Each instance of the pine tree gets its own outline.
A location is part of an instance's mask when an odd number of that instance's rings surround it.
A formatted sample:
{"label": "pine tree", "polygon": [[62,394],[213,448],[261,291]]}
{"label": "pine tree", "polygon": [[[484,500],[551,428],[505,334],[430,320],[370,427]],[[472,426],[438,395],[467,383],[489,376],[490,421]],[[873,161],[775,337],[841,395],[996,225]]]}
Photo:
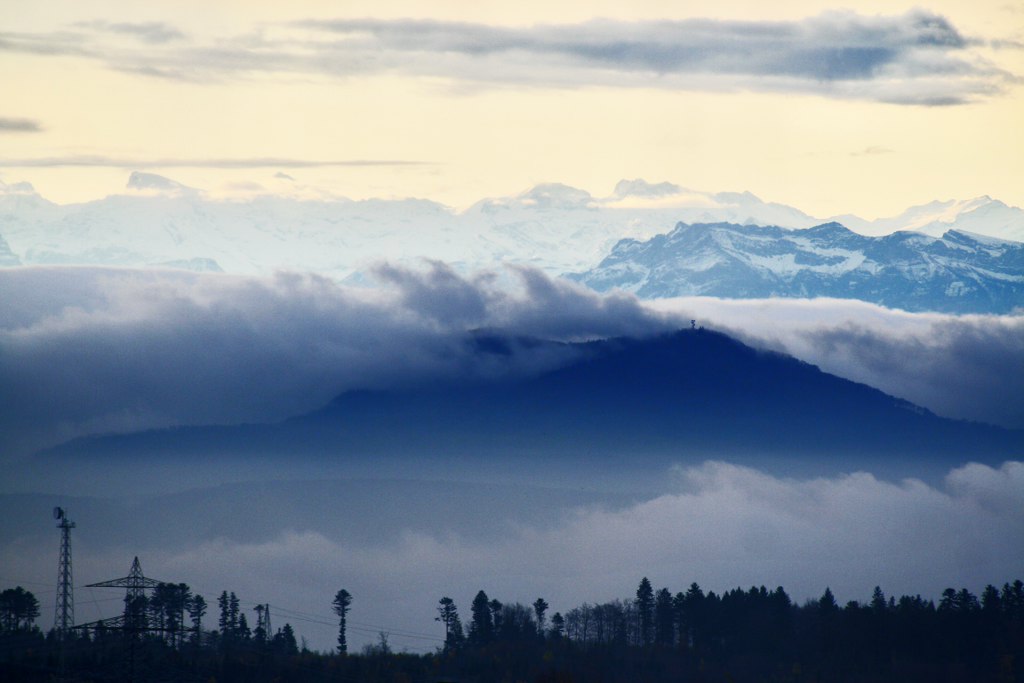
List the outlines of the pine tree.
{"label": "pine tree", "polygon": [[674,610],[672,595],[667,588],[663,588],[656,593],[654,612],[654,642],[660,645],[672,645],[675,637]]}
{"label": "pine tree", "polygon": [[503,604],[496,599],[492,599],[489,604],[491,614],[492,618],[493,630],[495,637],[501,637],[503,627],[501,618],[502,612]]}
{"label": "pine tree", "polygon": [[434,619],[444,624],[445,628],[445,635],[444,650],[447,652],[458,649],[461,645],[464,637],[462,627],[454,601],[449,597],[445,596],[439,602],[438,610],[439,616]]}
{"label": "pine tree", "polygon": [[202,617],[206,614],[207,608],[207,604],[205,600],[201,595],[195,594],[188,602],[186,608],[189,614],[194,632],[192,638],[193,643],[197,644],[201,644],[202,622]]}
{"label": "pine tree", "polygon": [[339,618],[338,650],[340,654],[347,654],[346,626],[347,614],[350,608],[352,597],[347,590],[341,589],[336,594],[332,604],[335,613]]}
{"label": "pine tree", "polygon": [[559,639],[563,637],[565,633],[565,620],[561,613],[557,612],[551,617],[551,627],[550,631],[552,639]]}
{"label": "pine tree", "polygon": [[489,643],[493,640],[494,632],[489,598],[484,591],[480,590],[475,597],[471,605],[471,619],[468,637],[470,643],[479,646]]}
{"label": "pine tree", "polygon": [[542,598],[538,598],[532,605],[536,617],[538,633],[543,635],[545,627],[545,618],[546,612],[549,607],[548,603]]}
{"label": "pine tree", "polygon": [[218,622],[218,628],[222,637],[227,637],[230,633],[231,627],[230,620],[229,599],[227,591],[223,591],[218,598],[219,615]]}
{"label": "pine tree", "polygon": [[234,592],[231,592],[228,600],[229,628],[235,635],[240,631],[240,602]]}
{"label": "pine tree", "polygon": [[636,605],[638,617],[639,643],[646,646],[652,642],[653,620],[654,596],[653,588],[647,577],[643,577],[636,592]]}

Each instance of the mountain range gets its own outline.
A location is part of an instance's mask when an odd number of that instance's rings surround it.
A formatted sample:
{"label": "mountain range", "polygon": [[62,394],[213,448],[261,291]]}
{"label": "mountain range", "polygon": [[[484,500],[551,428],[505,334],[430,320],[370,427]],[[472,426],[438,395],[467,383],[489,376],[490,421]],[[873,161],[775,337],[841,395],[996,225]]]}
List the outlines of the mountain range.
{"label": "mountain range", "polygon": [[1024,239],[1024,211],[987,197],[931,203],[911,208],[897,216],[869,221],[847,214],[827,223],[790,206],[764,201],[749,193],[708,193],[638,179],[620,181],[609,197],[594,197],[586,191],[559,184],[541,184],[513,197],[484,199],[462,211],[423,199],[308,199],[263,195],[234,200],[212,199],[201,191],[152,173],[132,172],[125,193],[81,204],[58,205],[44,199],[27,183],[0,186],[0,268],[27,265],[92,265],[176,269],[258,275],[284,270],[318,273],[353,285],[373,285],[375,268],[383,262],[419,268],[425,259],[446,262],[463,274],[504,264],[524,265],[571,278],[602,292],[617,287],[647,299],[699,294],[731,298],[784,297],[831,297],[859,299],[906,310],[963,313],[1008,313],[1024,302],[1024,261],[1019,240]]}
{"label": "mountain range", "polygon": [[[558,183],[541,184],[515,196],[485,199],[461,211],[431,201],[419,199],[303,199],[280,195],[259,195],[238,199],[212,199],[203,192],[155,174],[136,172],[131,174],[124,193],[85,203],[58,205],[44,199],[28,183],[0,184],[0,236],[10,245],[6,265],[81,264],[138,267],[159,266],[258,274],[284,269],[318,272],[335,278],[358,277],[382,259],[400,263],[434,258],[468,271],[507,262],[536,266],[551,274],[585,271],[597,265],[621,239],[648,240],[679,223],[731,223],[801,229],[827,222],[790,206],[764,201],[749,193],[693,191],[672,184],[623,179],[606,198]],[[909,209],[897,217],[868,221],[850,215],[835,219],[865,236],[912,230],[938,236],[949,230],[967,231],[1001,239],[1024,240],[1024,211],[987,197],[961,202],[936,202]]]}
{"label": "mountain range", "polygon": [[862,300],[911,311],[938,311],[954,313],[1008,313],[1024,304],[1024,245],[949,229],[940,238],[913,232],[899,232],[879,237],[862,236],[834,222],[802,230],[737,225],[731,223],[679,224],[670,232],[645,241],[630,239],[620,241],[597,267],[572,277],[596,290],[623,289],[644,298],[663,298],[679,296],[713,296],[733,298],[807,298],[826,297]]}
{"label": "mountain range", "polygon": [[[265,458],[340,464],[350,472],[374,471],[387,476],[425,476],[424,470],[456,462],[464,473],[496,467],[534,472],[557,470],[572,481],[582,465],[593,471],[661,473],[674,462],[701,462],[709,456],[760,466],[788,463],[792,467],[831,472],[870,467],[875,472],[915,473],[962,463],[966,453],[975,461],[994,462],[1022,452],[1024,433],[946,419],[870,387],[833,376],[789,356],[755,350],[724,334],[700,328],[642,339],[622,338],[568,344],[570,361],[558,368],[525,378],[423,386],[392,390],[346,392],[318,411],[274,424],[184,427],[77,439],[42,453],[40,466],[86,463],[206,462],[239,457],[250,463]],[[466,340],[476,352],[501,358],[517,340],[481,333]]]}

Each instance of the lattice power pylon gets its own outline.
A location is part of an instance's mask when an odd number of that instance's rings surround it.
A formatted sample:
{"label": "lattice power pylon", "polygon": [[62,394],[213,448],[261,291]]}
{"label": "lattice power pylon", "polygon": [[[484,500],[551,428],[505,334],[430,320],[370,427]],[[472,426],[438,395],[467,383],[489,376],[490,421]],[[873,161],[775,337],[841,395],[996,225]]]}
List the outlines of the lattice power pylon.
{"label": "lattice power pylon", "polygon": [[126,588],[125,607],[122,615],[75,626],[73,628],[85,631],[121,631],[126,638],[128,645],[128,680],[134,682],[136,641],[140,634],[148,632],[164,633],[177,637],[189,632],[199,632],[196,628],[185,627],[183,623],[173,628],[153,624],[149,623],[146,591],[157,587],[162,582],[143,576],[139,559],[135,556],[128,576],[107,581],[87,585],[86,587]]}
{"label": "lattice power pylon", "polygon": [[68,518],[66,510],[60,507],[55,507],[53,513],[55,519],[59,521],[57,527],[61,529],[61,543],[58,570],[58,580],[55,609],[54,627],[59,637],[63,638],[74,624],[74,608],[72,570],[72,560],[70,540],[70,530],[76,527],[75,523]]}
{"label": "lattice power pylon", "polygon": [[259,604],[254,608],[257,613],[257,629],[262,629],[265,639],[269,640],[272,636],[270,621],[270,608],[269,604]]}
{"label": "lattice power pylon", "polygon": [[165,630],[147,627],[146,618],[146,590],[156,587],[161,582],[148,578],[143,575],[137,555],[133,562],[128,576],[107,581],[86,585],[89,587],[126,588],[124,613],[120,616],[105,619],[74,627],[80,629],[90,629],[101,628],[111,630],[121,630],[131,633],[154,630]]}

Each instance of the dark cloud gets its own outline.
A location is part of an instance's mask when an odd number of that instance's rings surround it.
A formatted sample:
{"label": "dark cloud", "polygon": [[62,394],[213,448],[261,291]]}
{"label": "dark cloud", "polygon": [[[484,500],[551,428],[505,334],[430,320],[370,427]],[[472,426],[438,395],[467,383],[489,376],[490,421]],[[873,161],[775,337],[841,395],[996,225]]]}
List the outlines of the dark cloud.
{"label": "dark cloud", "polygon": [[29,158],[12,158],[0,159],[0,165],[11,168],[68,167],[154,168],[207,168],[230,169],[279,167],[290,168],[334,167],[344,166],[357,167],[382,166],[410,166],[427,165],[432,162],[401,160],[382,160],[364,159],[342,160],[317,160],[270,157],[193,159],[185,158],[129,158],[98,155],[75,155],[71,156]]}
{"label": "dark cloud", "polygon": [[29,132],[27,133],[40,132],[43,130],[39,122],[31,119],[17,118],[8,118],[0,117],[0,133],[10,132],[19,133]]}
{"label": "dark cloud", "polygon": [[500,329],[518,335],[558,340],[656,332],[673,327],[669,316],[646,311],[634,298],[601,296],[526,268],[464,277],[439,263],[414,272],[384,265],[376,271],[385,286],[372,290],[343,287],[317,276],[282,273],[271,279],[210,276],[178,272],[79,268],[29,268],[0,270],[0,347],[0,431],[11,445],[53,443],[79,434],[185,424],[271,421],[318,408],[344,390],[381,387],[439,377],[481,376],[532,371],[560,360],[541,347],[535,355],[491,358],[466,345],[466,334],[481,329]]}
{"label": "dark cloud", "polygon": [[93,29],[130,35],[147,41],[147,50],[98,44],[89,33],[0,34],[0,49],[45,54],[78,54],[100,60],[111,68],[152,77],[200,81],[217,81],[262,73],[325,74],[336,77],[384,73],[447,78],[480,86],[513,84],[563,88],[587,86],[640,87],[680,90],[803,92],[841,98],[862,99],[905,104],[950,105],[999,94],[1018,79],[981,58],[974,50],[984,42],[963,35],[946,18],[924,9],[893,16],[866,16],[851,12],[830,12],[796,21],[749,21],[701,19],[632,22],[596,20],[576,24],[517,27],[425,20],[309,20],[290,25],[299,35],[271,38],[262,33],[224,38],[213,44],[178,43],[175,29],[162,24],[90,23]]}

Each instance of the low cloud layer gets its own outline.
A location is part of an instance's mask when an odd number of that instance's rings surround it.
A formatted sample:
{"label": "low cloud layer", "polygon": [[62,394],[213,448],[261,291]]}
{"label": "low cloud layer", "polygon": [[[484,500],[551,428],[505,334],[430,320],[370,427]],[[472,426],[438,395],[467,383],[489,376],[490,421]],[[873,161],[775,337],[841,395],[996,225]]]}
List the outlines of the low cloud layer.
{"label": "low cloud layer", "polygon": [[26,268],[0,271],[0,426],[9,452],[55,443],[77,435],[175,425],[273,421],[318,408],[344,390],[383,387],[441,377],[468,377],[534,371],[565,361],[548,350],[527,350],[511,357],[481,354],[466,342],[469,331],[494,328],[525,336],[566,340],[649,333],[676,327],[670,316],[648,310],[626,295],[603,297],[526,268],[465,278],[436,262],[417,272],[382,265],[378,274],[385,287],[373,290],[345,287],[318,276],[284,274],[265,279],[199,275],[181,272],[78,268]]}
{"label": "low cloud layer", "polygon": [[507,355],[485,352],[468,342],[470,332],[497,330],[510,335],[563,341],[648,334],[688,326],[689,320],[735,334],[753,345],[784,351],[840,376],[865,383],[943,414],[1024,429],[1024,316],[956,316],[904,313],[853,301],[733,301],[699,298],[643,303],[626,294],[599,295],[525,267],[462,276],[441,263],[428,263],[416,271],[384,264],[376,270],[377,288],[347,287],[322,277],[282,273],[270,279],[172,271],[33,267],[0,271],[0,428],[7,454],[20,454],[80,435],[189,424],[227,424],[276,421],[316,409],[344,390],[386,387],[441,378],[489,377],[543,371],[568,361],[565,352],[552,347],[524,345]]}
{"label": "low cloud layer", "polygon": [[[263,598],[295,609],[327,615],[325,594],[344,586],[358,597],[353,619],[364,625],[379,624],[413,633],[430,633],[437,598],[450,594],[466,612],[475,590],[483,588],[491,597],[528,604],[541,595],[562,612],[581,603],[631,596],[641,576],[648,576],[655,585],[683,591],[692,581],[719,592],[738,586],[784,585],[796,601],[819,596],[829,585],[841,600],[868,600],[876,584],[891,594],[918,593],[934,598],[947,586],[968,586],[978,594],[985,584],[1017,579],[1024,559],[1024,519],[1018,513],[1024,503],[1024,463],[1008,463],[998,470],[976,464],[950,472],[943,487],[933,488],[915,480],[890,484],[864,472],[832,479],[790,480],[723,463],[711,462],[677,472],[678,491],[619,510],[577,510],[553,528],[523,528],[501,541],[476,544],[439,530],[437,534],[395,533],[394,541],[379,547],[349,547],[314,532],[293,531],[270,543],[243,546],[226,540],[160,559],[167,572],[177,576],[202,576],[204,584],[241,570],[240,582],[256,594],[274,584],[306,586],[298,607],[285,592]],[[321,643],[329,647],[331,630],[302,624]],[[398,638],[404,646],[424,645],[414,638]],[[357,640],[374,640],[372,631]]]}
{"label": "low cloud layer", "polygon": [[997,316],[983,315],[950,315],[896,311],[860,301],[824,299],[812,300],[729,300],[697,297],[668,300],[651,304],[664,312],[691,313],[703,323],[735,334],[751,344],[782,351],[842,377],[861,382],[925,407],[943,416],[985,422],[1024,430],[1024,315]]}
{"label": "low cloud layer", "polygon": [[[901,15],[868,16],[850,12],[829,12],[795,21],[751,21],[704,19],[641,21],[594,20],[575,24],[512,27],[428,20],[306,20],[203,44],[196,38],[186,42],[182,33],[170,25],[93,22],[52,34],[0,33],[0,50],[42,55],[71,55],[97,60],[110,68],[146,76],[178,80],[217,81],[271,73],[340,77],[388,74],[447,79],[479,87],[518,85],[563,88],[588,86],[641,87],[675,90],[794,92],[904,104],[953,105],[1000,94],[1017,80],[978,54],[985,41],[966,36],[942,15],[917,9]],[[110,35],[125,35],[131,42],[111,46]]]}
{"label": "low cloud layer", "polygon": [[[631,596],[641,576],[676,592],[695,582],[715,592],[752,585],[783,586],[798,603],[820,595],[828,585],[840,600],[868,600],[876,584],[889,595],[920,594],[934,600],[945,587],[966,587],[978,594],[985,585],[1019,579],[1024,561],[1024,462],[1009,462],[998,468],[972,464],[951,472],[935,487],[915,480],[887,483],[865,472],[820,479],[788,479],[718,461],[676,471],[670,493],[623,507],[566,509],[560,521],[542,526],[511,526],[503,537],[472,540],[458,533],[458,519],[435,520],[434,531],[412,531],[398,524],[375,543],[345,542],[320,529],[316,520],[266,541],[244,542],[228,537],[205,539],[143,553],[143,568],[155,578],[188,582],[211,602],[222,589],[236,591],[247,608],[269,601],[277,625],[289,620],[316,648],[331,648],[337,630],[328,604],[340,587],[354,594],[350,643],[375,642],[377,630],[389,630],[396,649],[430,650],[439,645],[441,634],[433,619],[438,598],[449,594],[466,614],[478,588],[501,600],[528,603],[542,595],[553,611],[565,611],[581,603]],[[40,539],[24,538],[0,547],[7,582],[49,574],[56,542],[48,526],[40,527]],[[122,576],[134,550],[98,553],[88,543],[76,545],[76,576],[81,583]],[[113,614],[119,603],[95,603],[117,592],[93,590],[78,597],[81,620]],[[465,516],[479,515],[481,510],[465,509]],[[42,588],[44,607],[52,595]]]}

